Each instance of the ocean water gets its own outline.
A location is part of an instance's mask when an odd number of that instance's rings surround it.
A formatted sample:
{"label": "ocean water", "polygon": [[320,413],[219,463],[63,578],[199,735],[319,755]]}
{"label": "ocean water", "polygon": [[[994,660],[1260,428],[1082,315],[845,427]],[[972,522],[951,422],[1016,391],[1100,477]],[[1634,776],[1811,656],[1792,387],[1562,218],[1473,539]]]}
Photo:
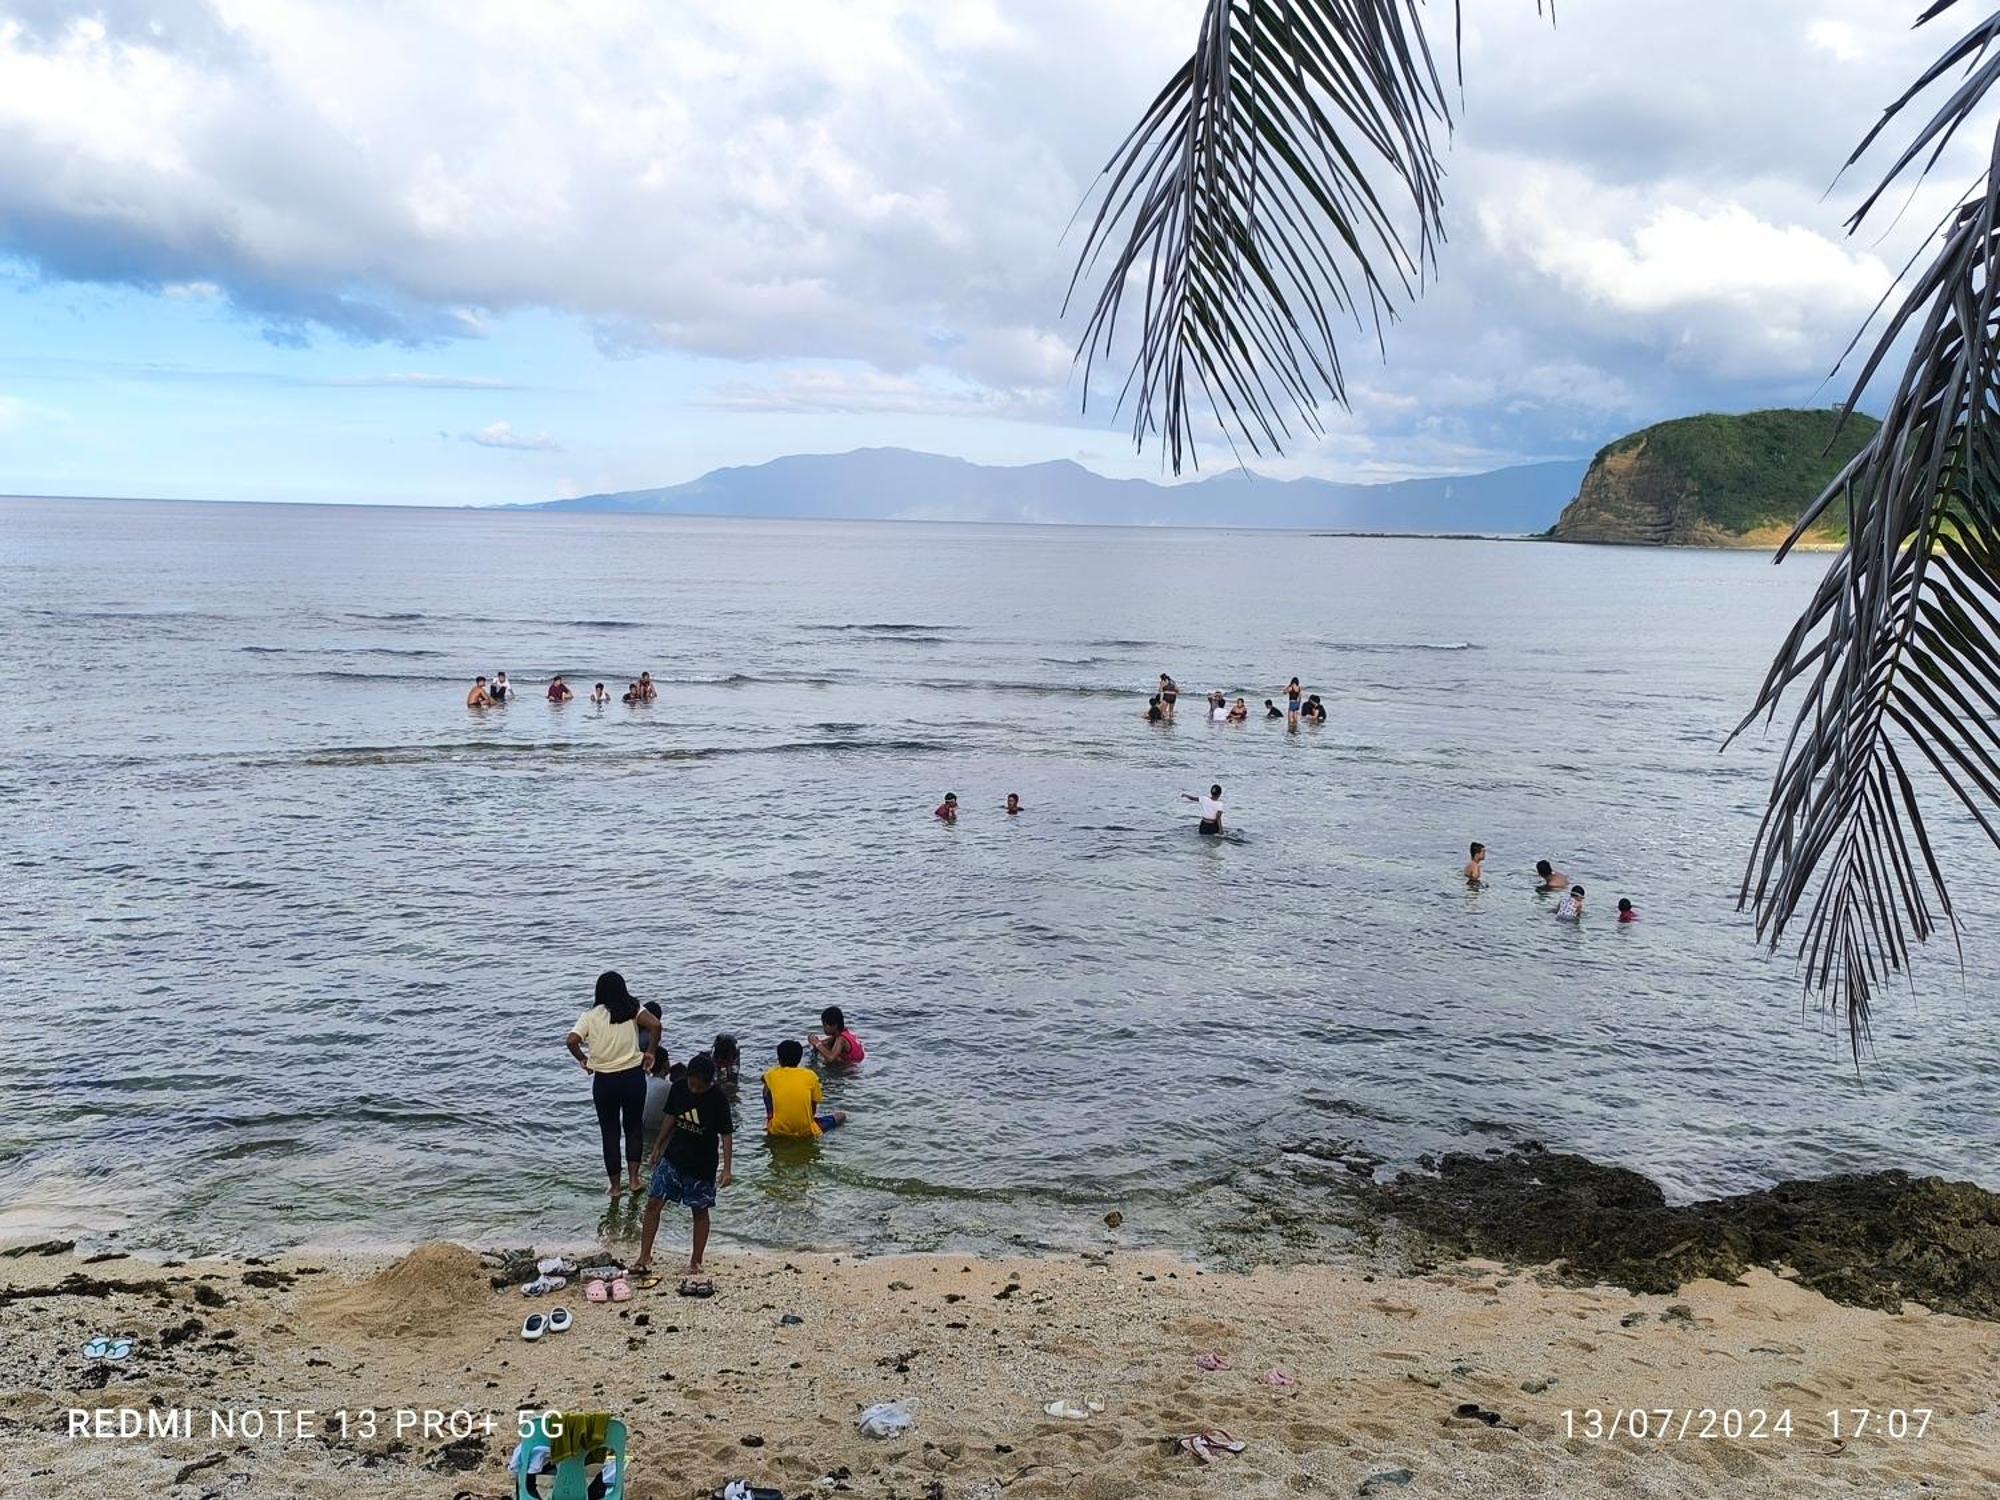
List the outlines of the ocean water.
{"label": "ocean water", "polygon": [[[1207,1251],[1295,1241],[1353,1179],[1317,1156],[1357,1148],[1397,1168],[1432,1150],[1534,1139],[1651,1173],[1679,1198],[1837,1170],[1899,1165],[2000,1184],[1994,861],[1937,805],[1967,930],[1963,971],[1948,943],[1884,996],[1864,1066],[1732,907],[1775,744],[1716,752],[1821,564],[1760,556],[1252,533],[729,521],[439,511],[0,501],[0,654],[11,690],[0,723],[0,980],[7,996],[0,1228],[185,1250],[610,1234],[587,1084],[561,1043],[604,967],[663,1005],[677,1055],[733,1029],[751,1066],[841,1003],[871,1056],[827,1091],[854,1123],[818,1147],[772,1153],[749,1118],[716,1224],[724,1245],[1053,1247],[1098,1241],[1115,1207],[1123,1240]],[[1259,705],[1295,673],[1332,706],[1321,730],[1206,724],[1200,694],[1212,684]],[[662,686],[650,709],[544,704],[547,674],[619,690],[644,667]],[[1590,888],[1584,924],[1557,925],[1531,874],[1544,855]],[[1220,780],[1237,837],[1202,841],[1181,795]],[[470,677],[504,667],[523,692],[506,710],[466,711]],[[1163,669],[1188,693],[1171,730],[1141,722],[1145,692]],[[1456,873],[1471,837],[1490,844],[1488,888],[1469,893]],[[956,829],[929,815],[947,789],[965,806]],[[1615,925],[1621,894],[1644,920]]]}

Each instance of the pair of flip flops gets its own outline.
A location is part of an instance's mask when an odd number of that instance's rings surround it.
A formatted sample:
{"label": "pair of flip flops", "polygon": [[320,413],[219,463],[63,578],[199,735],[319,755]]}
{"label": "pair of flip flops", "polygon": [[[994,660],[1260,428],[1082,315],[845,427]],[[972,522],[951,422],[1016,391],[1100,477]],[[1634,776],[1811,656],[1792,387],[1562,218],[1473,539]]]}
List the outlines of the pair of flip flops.
{"label": "pair of flip flops", "polygon": [[610,1280],[596,1279],[589,1281],[585,1288],[586,1299],[591,1303],[624,1302],[632,1300],[633,1294],[631,1286],[622,1275]]}
{"label": "pair of flip flops", "polygon": [[101,1360],[117,1362],[130,1358],[133,1348],[133,1340],[126,1338],[97,1337],[87,1342],[82,1351],[83,1358],[87,1361]]}
{"label": "pair of flip flops", "polygon": [[522,1286],[521,1291],[524,1296],[533,1297],[545,1295],[561,1289],[569,1283],[565,1275],[552,1275],[545,1272],[536,1279]]}
{"label": "pair of flip flops", "polygon": [[555,1307],[548,1314],[534,1313],[524,1319],[521,1331],[522,1339],[530,1342],[539,1340],[546,1333],[561,1333],[569,1331],[574,1322],[573,1316],[567,1308]]}
{"label": "pair of flip flops", "polygon": [[1225,1430],[1214,1430],[1177,1437],[1174,1444],[1180,1451],[1190,1454],[1203,1464],[1214,1463],[1220,1456],[1242,1454],[1247,1446]]}
{"label": "pair of flip flops", "polygon": [[1210,1351],[1197,1355],[1194,1362],[1199,1369],[1208,1372],[1228,1371],[1231,1367],[1229,1361],[1219,1352]]}
{"label": "pair of flip flops", "polygon": [[708,1278],[690,1277],[682,1281],[677,1289],[677,1294],[683,1297],[694,1298],[709,1298],[715,1294],[714,1284]]}

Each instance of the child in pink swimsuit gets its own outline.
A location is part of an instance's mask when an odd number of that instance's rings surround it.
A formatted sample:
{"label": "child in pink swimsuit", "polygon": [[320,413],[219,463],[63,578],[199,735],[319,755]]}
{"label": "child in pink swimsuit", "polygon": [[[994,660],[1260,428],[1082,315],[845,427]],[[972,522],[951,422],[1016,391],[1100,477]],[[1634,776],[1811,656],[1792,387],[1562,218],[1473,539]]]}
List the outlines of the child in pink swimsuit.
{"label": "child in pink swimsuit", "polygon": [[847,1028],[842,1010],[835,1005],[823,1010],[821,1019],[824,1036],[808,1034],[807,1039],[821,1061],[828,1064],[845,1065],[857,1064],[865,1059],[866,1052],[859,1038]]}

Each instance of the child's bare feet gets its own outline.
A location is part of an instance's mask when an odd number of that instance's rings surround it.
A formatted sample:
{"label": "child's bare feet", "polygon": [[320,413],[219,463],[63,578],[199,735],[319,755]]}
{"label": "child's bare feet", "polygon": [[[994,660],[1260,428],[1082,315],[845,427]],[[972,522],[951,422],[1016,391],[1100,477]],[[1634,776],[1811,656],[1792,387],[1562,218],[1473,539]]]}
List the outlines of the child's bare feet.
{"label": "child's bare feet", "polygon": [[618,1199],[623,1191],[622,1184],[614,1180],[608,1185],[608,1197],[613,1200]]}

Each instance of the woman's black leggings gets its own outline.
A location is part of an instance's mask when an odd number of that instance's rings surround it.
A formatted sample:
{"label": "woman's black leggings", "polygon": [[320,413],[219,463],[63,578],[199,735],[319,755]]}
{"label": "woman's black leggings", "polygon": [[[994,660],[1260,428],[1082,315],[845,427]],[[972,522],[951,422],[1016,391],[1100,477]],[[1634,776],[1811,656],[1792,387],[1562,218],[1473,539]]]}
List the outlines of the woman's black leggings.
{"label": "woman's black leggings", "polygon": [[620,1137],[622,1129],[626,1158],[636,1167],[643,1157],[642,1129],[646,1090],[644,1068],[634,1067],[622,1071],[593,1074],[593,1099],[600,1130],[604,1164],[609,1181],[621,1181]]}

